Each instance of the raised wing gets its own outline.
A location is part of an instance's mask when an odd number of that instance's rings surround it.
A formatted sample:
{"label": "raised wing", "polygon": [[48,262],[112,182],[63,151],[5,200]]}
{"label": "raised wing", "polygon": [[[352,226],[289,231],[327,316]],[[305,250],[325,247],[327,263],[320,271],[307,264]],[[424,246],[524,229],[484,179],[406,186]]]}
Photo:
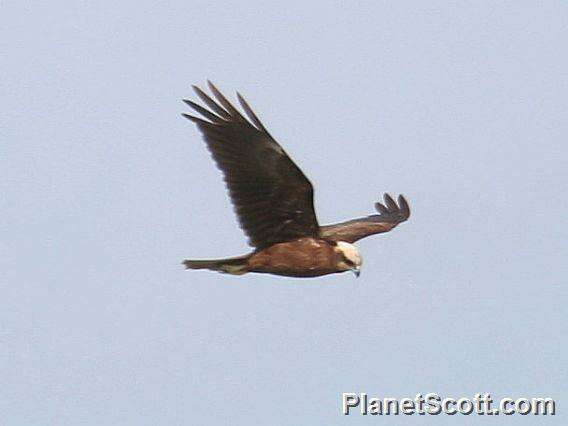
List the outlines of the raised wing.
{"label": "raised wing", "polygon": [[317,236],[319,228],[313,205],[313,188],[309,180],[288,156],[279,144],[273,139],[242,96],[237,93],[239,101],[250,121],[244,118],[241,114],[220,92],[212,83],[208,83],[216,101],[197,87],[192,86],[199,97],[211,110],[189,100],[183,100],[205,118],[201,118],[187,114],[182,115],[197,124],[214,159],[224,175],[228,190],[241,226],[249,238],[249,245],[259,248],[305,236]]}
{"label": "raised wing", "polygon": [[410,208],[405,198],[401,195],[398,196],[398,205],[389,194],[384,194],[384,204],[379,202],[375,203],[375,207],[379,214],[335,224],[320,227],[320,234],[323,239],[334,241],[343,241],[352,243],[360,239],[371,235],[390,231],[400,223],[406,221],[410,215]]}

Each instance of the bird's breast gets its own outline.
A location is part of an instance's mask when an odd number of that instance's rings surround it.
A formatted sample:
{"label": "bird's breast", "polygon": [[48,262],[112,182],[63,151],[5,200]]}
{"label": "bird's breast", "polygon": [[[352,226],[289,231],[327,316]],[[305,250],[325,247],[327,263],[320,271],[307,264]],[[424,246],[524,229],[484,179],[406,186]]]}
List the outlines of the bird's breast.
{"label": "bird's breast", "polygon": [[253,254],[249,262],[253,271],[260,272],[291,276],[317,276],[337,272],[338,255],[330,244],[324,240],[306,237],[291,241],[282,243],[278,243],[263,249]]}

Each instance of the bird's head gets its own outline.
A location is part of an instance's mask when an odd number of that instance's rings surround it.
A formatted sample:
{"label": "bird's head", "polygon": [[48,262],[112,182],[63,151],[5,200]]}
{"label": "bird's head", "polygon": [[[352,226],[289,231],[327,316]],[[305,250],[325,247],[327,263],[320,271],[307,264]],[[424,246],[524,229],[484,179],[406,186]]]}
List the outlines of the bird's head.
{"label": "bird's head", "polygon": [[339,241],[336,246],[335,250],[340,256],[337,267],[342,271],[346,271],[350,270],[358,277],[360,274],[360,270],[362,263],[362,258],[357,248],[353,245],[347,242]]}

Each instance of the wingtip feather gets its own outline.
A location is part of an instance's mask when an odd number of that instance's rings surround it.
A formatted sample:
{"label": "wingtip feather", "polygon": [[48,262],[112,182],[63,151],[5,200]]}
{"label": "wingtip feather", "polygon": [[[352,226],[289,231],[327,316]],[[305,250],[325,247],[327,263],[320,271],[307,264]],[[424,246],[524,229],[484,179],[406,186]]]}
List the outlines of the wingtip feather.
{"label": "wingtip feather", "polygon": [[381,214],[386,214],[388,213],[388,209],[381,203],[380,202],[376,202],[375,205],[375,209]]}
{"label": "wingtip feather", "polygon": [[398,207],[396,203],[392,197],[387,193],[385,193],[384,196],[384,200],[388,209],[390,213],[397,211],[398,209]]}
{"label": "wingtip feather", "polygon": [[410,208],[408,203],[405,197],[401,194],[400,194],[398,198],[398,203],[400,207],[401,212],[402,211],[406,218],[408,218],[410,215]]}

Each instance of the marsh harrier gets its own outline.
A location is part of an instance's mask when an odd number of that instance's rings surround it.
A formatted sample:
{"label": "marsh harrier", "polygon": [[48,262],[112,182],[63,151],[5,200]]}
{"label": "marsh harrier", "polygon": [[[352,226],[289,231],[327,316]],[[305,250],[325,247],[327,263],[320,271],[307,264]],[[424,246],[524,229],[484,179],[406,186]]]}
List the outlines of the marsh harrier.
{"label": "marsh harrier", "polygon": [[186,269],[205,269],[237,275],[254,272],[296,277],[314,277],[335,273],[350,271],[359,276],[362,260],[354,242],[370,235],[387,232],[409,218],[410,210],[406,199],[400,194],[397,202],[388,194],[384,194],[384,202],[374,204],[378,214],[320,227],[316,218],[313,201],[313,187],[309,180],[269,133],[243,97],[237,93],[238,100],[248,119],[243,116],[212,83],[208,82],[213,98],[197,87],[193,86],[197,95],[208,109],[190,100],[183,100],[202,117],[187,114],[182,114],[197,125],[217,165],[223,173],[233,205],[241,227],[249,238],[249,244],[255,249],[251,253],[237,257],[213,260],[184,260]]}

